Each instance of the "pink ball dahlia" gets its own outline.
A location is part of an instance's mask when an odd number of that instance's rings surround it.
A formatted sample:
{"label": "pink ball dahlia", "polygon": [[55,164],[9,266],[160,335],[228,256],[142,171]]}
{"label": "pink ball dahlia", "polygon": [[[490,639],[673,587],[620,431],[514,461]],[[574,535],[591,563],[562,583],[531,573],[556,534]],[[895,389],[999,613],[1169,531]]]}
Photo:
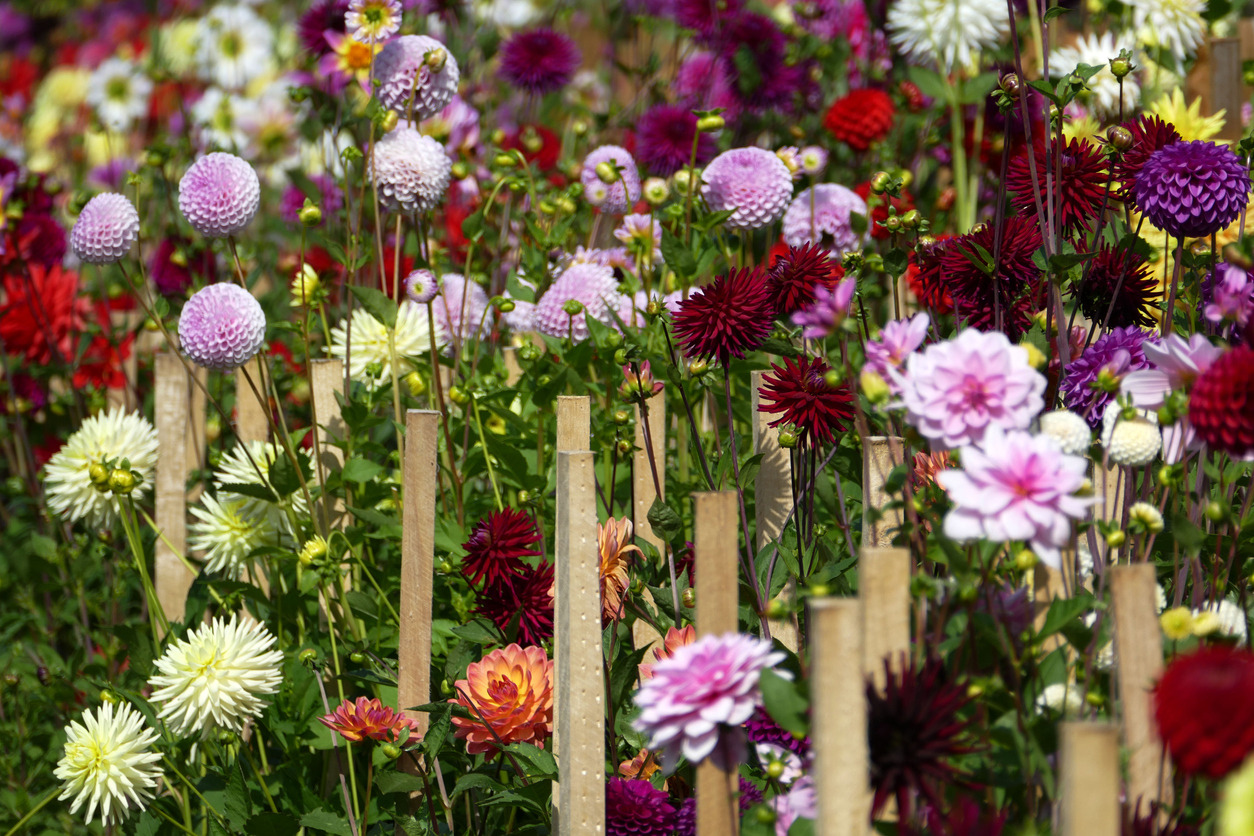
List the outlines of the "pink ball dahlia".
{"label": "pink ball dahlia", "polygon": [[71,232],[70,240],[72,251],[83,262],[95,264],[113,263],[123,258],[137,240],[140,223],[138,213],[127,197],[115,193],[103,193],[95,196],[84,206]]}
{"label": "pink ball dahlia", "polygon": [[1064,455],[1053,437],[1005,430],[992,423],[984,434],[979,447],[967,446],[961,449],[962,470],[946,469],[936,475],[937,482],[945,489],[953,505],[944,522],[944,534],[957,540],[1026,541],[1042,561],[1055,568],[1061,567],[1060,551],[1070,540],[1072,520],[1082,518],[1095,499],[1074,496],[1085,482],[1088,463],[1083,457]]}
{"label": "pink ball dahlia", "polygon": [[1027,349],[1011,344],[1004,334],[967,329],[952,340],[928,346],[923,352],[911,354],[907,361],[901,401],[907,411],[907,421],[936,446],[945,449],[979,444],[991,428],[1006,430],[1025,430],[1042,409],[1046,378],[1029,366]]}
{"label": "pink ball dahlia", "polygon": [[[593,150],[586,158],[580,174],[586,197],[592,205],[609,214],[621,214],[629,211],[640,198],[641,192],[639,173],[633,157],[626,149],[613,145],[606,145]],[[618,171],[613,181],[606,183],[598,169],[604,162]]]}
{"label": "pink ball dahlia", "polygon": [[[537,302],[533,314],[533,327],[539,332],[556,338],[571,337],[576,343],[590,337],[587,316],[608,325],[614,321],[609,313],[611,309],[617,311],[621,305],[620,292],[612,268],[592,263],[574,263],[567,268]],[[566,303],[573,300],[584,306],[582,311],[572,315],[565,310]]]}
{"label": "pink ball dahlia", "polygon": [[375,144],[371,168],[372,175],[378,190],[379,202],[388,210],[410,214],[426,212],[433,208],[446,191],[450,178],[452,165],[441,143],[410,128],[399,128],[387,134]]}
{"label": "pink ball dahlia", "polygon": [[743,730],[738,728],[752,717],[761,700],[759,681],[761,671],[782,662],[785,654],[773,651],[771,643],[748,635],[729,633],[722,635],[707,635],[688,645],[678,648],[670,658],[658,662],[653,669],[654,676],[643,684],[636,694],[636,704],[642,710],[634,725],[635,729],[648,736],[650,749],[661,750],[663,766],[669,774],[677,768],[681,754],[694,764],[709,758],[724,770],[744,756],[745,745]]}
{"label": "pink ball dahlia", "polygon": [[435,298],[433,306],[438,342],[443,347],[449,346],[455,339],[458,344],[464,344],[473,339],[477,333],[481,338],[486,335],[491,325],[490,319],[483,316],[489,304],[487,293],[476,283],[468,280],[460,274],[451,273],[442,275],[439,296]]}
{"label": "pink ball dahlia", "polygon": [[379,101],[387,108],[409,119],[412,96],[412,119],[419,120],[430,118],[440,113],[456,94],[459,80],[459,68],[455,59],[444,44],[431,37],[419,35],[407,35],[387,41],[375,59],[375,77],[380,83],[377,93]]}
{"label": "pink ball dahlia", "polygon": [[257,212],[260,201],[260,185],[257,175],[250,164],[237,156],[222,152],[214,152],[198,159],[185,173],[179,185],[179,208],[192,227],[205,237],[218,238],[232,236],[247,226]]}
{"label": "pink ball dahlia", "polygon": [[784,212],[792,195],[793,186],[791,172],[778,156],[762,148],[744,147],[729,150],[716,157],[702,173],[702,195],[712,211],[734,211],[724,224],[730,229],[743,230],[759,229],[778,219]]}
{"label": "pink ball dahlia", "polygon": [[[834,258],[839,258],[845,251],[856,249],[861,237],[853,231],[851,217],[856,214],[867,216],[868,210],[865,201],[849,188],[836,184],[819,184],[809,189],[803,190],[790,204],[783,218],[782,232],[785,243],[795,247],[810,242],[823,246]],[[811,195],[813,189],[813,208]]]}
{"label": "pink ball dahlia", "polygon": [[439,293],[440,287],[433,273],[426,269],[418,269],[413,271],[405,278],[404,283],[408,298],[417,304],[424,305],[434,300]]}
{"label": "pink ball dahlia", "polygon": [[192,296],[184,305],[179,322],[179,338],[184,352],[195,364],[208,368],[232,371],[250,360],[264,345],[266,321],[259,302],[245,288],[229,283],[217,283],[205,287]]}

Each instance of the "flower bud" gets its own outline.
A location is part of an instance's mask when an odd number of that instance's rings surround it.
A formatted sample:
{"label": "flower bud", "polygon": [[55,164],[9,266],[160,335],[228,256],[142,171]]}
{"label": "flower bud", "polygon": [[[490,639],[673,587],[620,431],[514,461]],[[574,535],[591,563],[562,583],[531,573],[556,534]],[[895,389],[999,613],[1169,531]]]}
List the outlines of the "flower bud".
{"label": "flower bud", "polygon": [[589,130],[589,125],[585,120],[577,119],[571,124],[572,132],[577,136],[581,137],[587,134]]}
{"label": "flower bud", "polygon": [[634,449],[634,445],[632,441],[624,438],[617,441],[616,445],[619,455],[626,456],[631,454]]}
{"label": "flower bud", "polygon": [[316,535],[304,543],[298,556],[299,562],[305,566],[311,566],[325,557],[328,551],[328,545],[326,540],[320,536]]}
{"label": "flower bud", "polygon": [[613,358],[616,365],[626,365],[628,361],[628,352],[624,349],[621,348],[615,351]]}
{"label": "flower bud", "polygon": [[118,495],[129,495],[141,481],[137,473],[125,468],[119,468],[112,471],[108,478],[108,484],[109,490]]}
{"label": "flower bud", "polygon": [[399,122],[399,114],[394,110],[386,110],[379,119],[379,126],[383,133],[388,133],[395,129]]}
{"label": "flower bud", "polygon": [[470,176],[470,170],[468,165],[464,162],[460,160],[452,164],[450,173],[453,179],[458,180],[462,180]]}
{"label": "flower bud", "polygon": [[314,227],[320,224],[323,217],[321,209],[308,198],[306,198],[303,206],[299,211],[298,216],[301,223],[307,227]]}
{"label": "flower bud", "polygon": [[1002,90],[1010,96],[1018,96],[1021,88],[1021,82],[1019,76],[1014,73],[1007,73],[1001,77],[999,84]]}
{"label": "flower bud", "polygon": [[656,177],[650,177],[642,184],[642,195],[648,204],[655,207],[660,206],[669,198],[669,187],[664,179]]}
{"label": "flower bud", "polygon": [[677,170],[672,176],[671,182],[677,192],[684,195],[688,194],[689,189],[695,178],[699,181],[689,169],[685,168]]}
{"label": "flower bud", "polygon": [[573,214],[578,210],[574,200],[564,195],[557,197],[554,201],[555,206],[563,215],[569,215]]}
{"label": "flower bud", "polygon": [[1116,79],[1120,79],[1124,78],[1130,74],[1133,68],[1131,62],[1124,57],[1120,56],[1109,60],[1110,68],[1112,73]]}
{"label": "flower bud", "polygon": [[870,182],[871,190],[874,194],[881,195],[885,193],[891,184],[891,177],[886,171],[878,171],[872,178]]}
{"label": "flower bud", "polygon": [[1164,521],[1162,515],[1154,505],[1146,502],[1136,502],[1129,509],[1129,515],[1131,523],[1138,524],[1150,533],[1160,533],[1164,528]]}
{"label": "flower bud", "polygon": [[684,607],[691,608],[695,607],[696,600],[695,599],[695,590],[689,586],[683,593],[681,597],[681,601]]}
{"label": "flower bud", "polygon": [[901,216],[901,223],[903,228],[909,230],[913,230],[918,228],[922,220],[922,215],[917,209],[911,209]]}
{"label": "flower bud", "polygon": [[708,359],[702,358],[693,359],[689,364],[689,373],[694,376],[699,376],[705,373],[709,368],[709,363]]}
{"label": "flower bud", "polygon": [[303,305],[313,301],[320,288],[320,281],[317,273],[311,265],[304,263],[294,276],[291,283],[292,303],[298,305]]}
{"label": "flower bud", "polygon": [[[767,775],[773,780],[778,780],[784,774],[786,767],[782,761],[772,760],[767,764],[766,771]],[[761,808],[770,812],[771,821],[774,821],[774,811],[767,808]],[[763,823],[769,824],[770,822],[764,821]]]}
{"label": "flower bud", "polygon": [[350,661],[354,664],[364,664],[367,659],[366,654],[360,651],[355,651],[350,654]]}
{"label": "flower bud", "polygon": [[1229,515],[1231,509],[1225,501],[1219,500],[1213,500],[1207,504],[1204,510],[1205,517],[1213,522],[1223,522]]}
{"label": "flower bud", "polygon": [[865,368],[860,375],[860,385],[863,393],[872,404],[878,405],[887,402],[891,395],[891,391],[886,381],[878,373]]}
{"label": "flower bud", "polygon": [[454,386],[450,388],[448,393],[450,401],[459,406],[464,406],[470,402],[470,395],[460,387]]}
{"label": "flower bud", "polygon": [[788,608],[784,601],[778,598],[770,600],[767,609],[767,617],[774,620],[782,619],[788,615]]}
{"label": "flower bud", "polygon": [[779,430],[779,443],[782,448],[789,449],[795,448],[799,442],[799,433],[794,429],[785,427]]}
{"label": "flower bud", "polygon": [[902,226],[901,217],[894,215],[889,215],[880,225],[893,234],[902,230]]}
{"label": "flower bud", "polygon": [[299,652],[298,659],[302,664],[309,665],[316,661],[318,654],[316,650],[312,648],[306,648]]}
{"label": "flower bud", "polygon": [[[759,806],[755,814],[757,819],[760,824],[769,826],[775,824],[778,817],[778,815],[774,809],[768,806]],[[771,769],[768,766],[768,775]],[[782,763],[780,773],[782,776]],[[772,777],[779,777],[773,775]]]}
{"label": "flower bud", "polygon": [[551,201],[547,199],[540,201],[538,206],[540,213],[547,215],[554,215],[557,210],[557,206]]}
{"label": "flower bud", "polygon": [[447,61],[448,56],[446,51],[443,47],[438,47],[427,53],[424,58],[424,63],[432,72],[437,73],[443,69]]}
{"label": "flower bud", "polygon": [[513,167],[516,161],[514,157],[509,154],[502,153],[496,155],[493,160],[493,165],[499,168],[509,168]]}
{"label": "flower bud", "polygon": [[1111,146],[1122,153],[1128,151],[1132,146],[1134,141],[1134,137],[1128,129],[1121,126],[1113,126],[1107,132],[1107,139]]}
{"label": "flower bud", "polygon": [[424,378],[416,371],[411,371],[402,379],[406,385],[412,396],[420,396],[426,392],[427,387]]}
{"label": "flower bud", "polygon": [[1126,542],[1126,532],[1120,529],[1114,529],[1106,534],[1105,539],[1108,546],[1115,549],[1122,547]]}
{"label": "flower bud", "polygon": [[98,486],[107,486],[110,474],[110,469],[98,462],[94,462],[89,467],[88,472],[89,478],[93,485]]}
{"label": "flower bud", "polygon": [[1039,562],[1038,556],[1030,550],[1024,549],[1017,553],[1014,561],[1015,567],[1021,571],[1027,571],[1033,569]]}
{"label": "flower bud", "polygon": [[402,749],[394,743],[386,742],[379,748],[386,758],[393,760],[400,758],[402,754]]}
{"label": "flower bud", "polygon": [[570,316],[575,316],[584,312],[585,308],[582,302],[576,299],[569,299],[562,305],[562,310]]}
{"label": "flower bud", "polygon": [[611,184],[619,180],[621,175],[618,169],[610,161],[602,161],[596,165],[594,170],[598,178],[605,184]]}
{"label": "flower bud", "polygon": [[725,126],[725,120],[721,115],[715,114],[711,114],[699,118],[696,126],[698,131],[704,133],[713,133],[722,130]]}
{"label": "flower bud", "polygon": [[626,410],[620,409],[615,411],[613,418],[614,422],[619,425],[624,425],[631,420],[631,414]]}

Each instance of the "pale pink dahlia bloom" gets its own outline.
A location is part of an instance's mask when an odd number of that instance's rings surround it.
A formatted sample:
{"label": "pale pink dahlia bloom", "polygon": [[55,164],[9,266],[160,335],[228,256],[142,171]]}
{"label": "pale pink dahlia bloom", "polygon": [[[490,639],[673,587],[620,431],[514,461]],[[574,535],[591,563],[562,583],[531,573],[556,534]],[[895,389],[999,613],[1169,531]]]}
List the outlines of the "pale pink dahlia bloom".
{"label": "pale pink dahlia bloom", "polygon": [[406,277],[404,283],[407,296],[416,304],[424,305],[433,301],[440,292],[440,285],[432,271],[425,269],[416,269]]}
{"label": "pale pink dahlia bloom", "polygon": [[441,143],[410,128],[399,128],[387,134],[375,144],[370,167],[373,179],[377,187],[379,201],[387,210],[408,214],[423,213],[432,209],[444,194],[448,186],[452,164],[448,158]]}
{"label": "pale pink dahlia bloom", "polygon": [[876,373],[887,382],[893,395],[900,395],[899,374],[909,356],[917,350],[926,337],[930,322],[928,313],[922,312],[907,320],[895,320],[887,323],[877,338],[867,341],[865,349],[867,359],[863,370]]}
{"label": "pale pink dahlia bloom", "polygon": [[260,186],[258,177],[251,165],[239,157],[223,152],[214,152],[200,158],[187,170],[179,184],[179,208],[192,227],[206,237],[221,238],[233,235],[248,225],[258,210],[260,201]]}
{"label": "pale pink dahlia bloom", "polygon": [[[587,200],[606,214],[621,214],[629,211],[642,195],[638,169],[633,157],[626,149],[615,145],[604,145],[590,152],[585,159],[580,176]],[[608,163],[618,171],[617,179],[609,183],[604,182],[596,169],[602,163]]]}
{"label": "pale pink dahlia bloom", "polygon": [[761,670],[777,665],[784,657],[783,653],[773,651],[771,643],[748,635],[728,633],[723,635],[707,635],[688,645],[677,648],[672,655],[653,666],[653,677],[647,680],[636,693],[636,704],[642,710],[633,727],[649,737],[649,748],[662,751],[662,764],[668,773],[675,771],[681,755],[695,764],[708,758],[724,769],[745,757],[746,745],[741,725],[749,719],[762,701],[759,685]]}
{"label": "pale pink dahlia bloom", "polygon": [[70,241],[73,252],[83,262],[95,264],[114,263],[124,257],[137,240],[140,226],[138,213],[128,198],[123,195],[114,193],[103,193],[95,196],[84,206],[71,232]]}
{"label": "pale pink dahlia bloom", "polygon": [[489,303],[488,296],[482,287],[460,274],[449,273],[442,276],[439,296],[434,298],[433,307],[437,332],[437,341],[441,348],[447,348],[455,342],[460,345],[467,343],[477,335],[481,338],[486,336],[491,326],[491,319],[485,316]]}
{"label": "pale pink dahlia bloom", "polygon": [[806,776],[795,782],[787,794],[778,795],[769,802],[776,813],[775,832],[776,836],[787,836],[793,823],[799,818],[812,819],[817,818],[817,796],[812,777]]}
{"label": "pale pink dahlia bloom", "polygon": [[784,215],[781,227],[783,239],[788,245],[798,247],[810,241],[825,248],[837,260],[846,252],[857,248],[862,238],[853,228],[853,215],[869,216],[868,209],[864,200],[852,190],[837,184],[823,183],[804,190],[792,201]]}
{"label": "pale pink dahlia bloom", "polygon": [[407,35],[387,41],[375,60],[375,77],[380,83],[376,94],[382,105],[409,119],[412,105],[412,119],[421,120],[437,116],[452,100],[457,91],[459,79],[459,66],[451,53],[439,40],[423,35]]}
{"label": "pale pink dahlia bloom", "polygon": [[238,285],[227,283],[218,283],[204,287],[190,298],[184,306],[179,321],[180,344],[185,354],[198,365],[208,368],[223,370],[232,370],[244,364],[258,352],[264,343],[266,322],[261,306],[251,293]]}
{"label": "pale pink dahlia bloom", "polygon": [[950,341],[931,345],[907,358],[901,401],[907,412],[907,421],[935,446],[946,449],[979,444],[989,429],[1026,430],[1044,405],[1045,378],[1030,366],[1026,349],[1011,344],[1005,334],[967,329]]}
{"label": "pale pink dahlia bloom", "polygon": [[[588,316],[608,326],[614,323],[609,311],[618,311],[623,303],[612,268],[596,264],[575,262],[569,266],[537,301],[533,317],[533,327],[540,333],[557,338],[570,337],[575,343],[585,340],[591,335],[586,321]],[[565,310],[566,303],[571,300],[578,301],[583,307],[582,311],[572,315]]]}
{"label": "pale pink dahlia bloom", "polygon": [[[1143,346],[1144,355],[1154,368],[1128,372],[1121,381],[1121,392],[1131,397],[1134,406],[1143,409],[1156,410],[1162,407],[1171,392],[1177,390],[1188,393],[1198,376],[1205,372],[1223,352],[1222,348],[1211,344],[1205,335],[1195,334],[1187,339],[1174,333],[1157,342],[1146,341]],[[1186,451],[1199,448],[1193,430],[1186,415],[1174,424],[1163,427],[1163,458],[1166,463],[1173,464],[1180,461]]]}
{"label": "pale pink dahlia bloom", "polygon": [[1082,518],[1094,499],[1075,496],[1086,480],[1087,459],[1063,454],[1055,438],[1018,431],[1007,432],[995,424],[987,427],[979,446],[964,446],[961,450],[962,469],[943,470],[936,475],[937,482],[946,490],[953,506],[944,519],[944,534],[961,542],[983,538],[996,542],[1025,541],[1042,561],[1055,568],[1061,567],[1060,551],[1070,540],[1073,519]]}
{"label": "pale pink dahlia bloom", "polygon": [[780,218],[787,207],[793,191],[792,173],[784,162],[773,152],[758,147],[742,147],[724,152],[711,161],[702,174],[701,194],[712,212],[730,211],[734,213],[723,223],[728,229],[749,230],[762,228]]}

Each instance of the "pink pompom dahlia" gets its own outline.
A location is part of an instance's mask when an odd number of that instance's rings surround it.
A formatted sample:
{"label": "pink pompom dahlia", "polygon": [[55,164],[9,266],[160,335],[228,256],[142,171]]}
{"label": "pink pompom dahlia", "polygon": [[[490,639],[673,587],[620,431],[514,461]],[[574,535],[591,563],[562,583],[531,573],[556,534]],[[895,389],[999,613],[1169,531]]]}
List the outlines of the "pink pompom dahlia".
{"label": "pink pompom dahlia", "polygon": [[103,193],[95,196],[84,206],[71,232],[70,241],[73,252],[83,262],[95,264],[114,263],[123,258],[137,240],[140,226],[139,215],[129,199],[118,193]]}
{"label": "pink pompom dahlia", "polygon": [[400,128],[387,134],[374,145],[370,169],[378,191],[379,202],[390,211],[411,214],[423,213],[432,209],[444,194],[448,186],[452,165],[441,143],[410,128]]}
{"label": "pink pompom dahlia", "polygon": [[626,149],[615,145],[606,145],[597,148],[586,156],[580,175],[587,199],[604,213],[621,214],[629,211],[641,197],[641,187],[638,169],[633,157]]}
{"label": "pink pompom dahlia", "polygon": [[239,157],[223,152],[214,152],[198,159],[186,172],[180,182],[178,199],[180,211],[195,230],[206,237],[219,238],[233,235],[248,225],[257,212],[260,202],[260,186],[258,177],[251,165]]}
{"label": "pink pompom dahlia", "polygon": [[244,364],[258,352],[264,344],[266,321],[259,302],[245,288],[229,283],[219,283],[206,286],[191,297],[184,306],[179,321],[179,339],[184,352],[195,364],[208,368],[223,370],[232,370]]}
{"label": "pink pompom dahlia", "polygon": [[762,228],[776,220],[784,213],[793,192],[792,176],[786,164],[774,153],[758,147],[745,147],[728,150],[717,157],[703,171],[701,193],[712,212],[730,211],[734,212],[725,222],[726,228],[738,230],[750,230]]}
{"label": "pink pompom dahlia", "polygon": [[385,107],[414,120],[428,119],[440,113],[456,94],[460,76],[457,61],[441,42],[431,37],[419,35],[407,35],[387,41],[375,59],[375,77],[380,84],[376,95]]}

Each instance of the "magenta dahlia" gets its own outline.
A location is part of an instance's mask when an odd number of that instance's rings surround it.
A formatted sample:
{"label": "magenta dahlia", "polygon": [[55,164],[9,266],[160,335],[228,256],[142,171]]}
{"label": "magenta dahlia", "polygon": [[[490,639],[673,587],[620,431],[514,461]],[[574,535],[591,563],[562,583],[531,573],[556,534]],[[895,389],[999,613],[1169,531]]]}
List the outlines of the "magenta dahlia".
{"label": "magenta dahlia", "polygon": [[429,212],[444,195],[449,183],[452,165],[441,143],[410,128],[399,128],[390,132],[375,143],[370,162],[370,171],[378,191],[379,203],[388,210],[408,214]]}
{"label": "magenta dahlia", "polygon": [[1147,263],[1129,248],[1109,246],[1103,246],[1088,264],[1082,281],[1074,287],[1073,295],[1078,297],[1081,312],[1098,327],[1104,323],[1111,327],[1138,326],[1151,326],[1155,322],[1149,311],[1154,298],[1161,295]]}
{"label": "magenta dahlia", "polygon": [[554,567],[547,561],[542,561],[534,568],[528,568],[525,572],[504,577],[493,583],[486,584],[477,593],[474,613],[485,617],[503,632],[508,633],[513,625],[517,624],[516,636],[511,638],[525,645],[538,645],[553,637],[553,603]]}
{"label": "magenta dahlia", "polygon": [[844,277],[843,267],[833,259],[827,250],[814,243],[807,243],[801,246],[789,246],[786,252],[777,259],[768,272],[767,284],[772,304],[779,316],[787,316],[814,303],[816,289],[821,286],[831,289]]}
{"label": "magenta dahlia", "polygon": [[[591,333],[587,323],[588,316],[608,326],[614,321],[609,312],[618,310],[621,303],[621,294],[612,268],[597,264],[576,262],[567,267],[549,289],[538,299],[533,314],[533,325],[539,333],[558,338],[569,338],[576,342],[587,340]],[[579,303],[579,312],[572,314],[566,308],[571,300]]]}
{"label": "magenta dahlia", "polygon": [[854,231],[853,216],[860,215],[866,218],[869,214],[866,202],[852,190],[838,184],[824,183],[802,190],[789,206],[782,221],[782,237],[789,246],[799,246],[808,242],[822,245],[835,258],[839,258],[847,251],[857,248],[862,237]]}
{"label": "magenta dahlia", "polygon": [[641,116],[636,126],[637,156],[645,169],[661,176],[666,177],[687,166],[692,158],[694,137],[697,138],[695,166],[703,166],[713,158],[717,148],[715,140],[710,134],[697,132],[697,117],[690,109],[665,104],[655,106]]}
{"label": "magenta dahlia", "polygon": [[572,40],[565,35],[549,28],[539,28],[515,33],[502,45],[500,53],[500,74],[507,81],[516,87],[531,93],[542,94],[557,90],[569,83],[581,61],[581,54]]}
{"label": "magenta dahlia", "polygon": [[1190,397],[1188,418],[1198,438],[1213,449],[1224,451],[1235,457],[1247,457],[1254,452],[1254,349],[1246,345],[1239,345],[1220,356],[1196,378]]}
{"label": "magenta dahlia", "polygon": [[743,358],[746,351],[757,349],[771,332],[774,314],[763,269],[758,268],[733,271],[720,276],[679,304],[679,311],[673,315],[674,332],[688,358],[715,358],[725,366],[731,357]]}
{"label": "magenta dahlia", "polygon": [[607,782],[605,794],[606,836],[671,836],[675,825],[676,809],[670,802],[667,793],[656,789],[649,780],[614,777]]}

